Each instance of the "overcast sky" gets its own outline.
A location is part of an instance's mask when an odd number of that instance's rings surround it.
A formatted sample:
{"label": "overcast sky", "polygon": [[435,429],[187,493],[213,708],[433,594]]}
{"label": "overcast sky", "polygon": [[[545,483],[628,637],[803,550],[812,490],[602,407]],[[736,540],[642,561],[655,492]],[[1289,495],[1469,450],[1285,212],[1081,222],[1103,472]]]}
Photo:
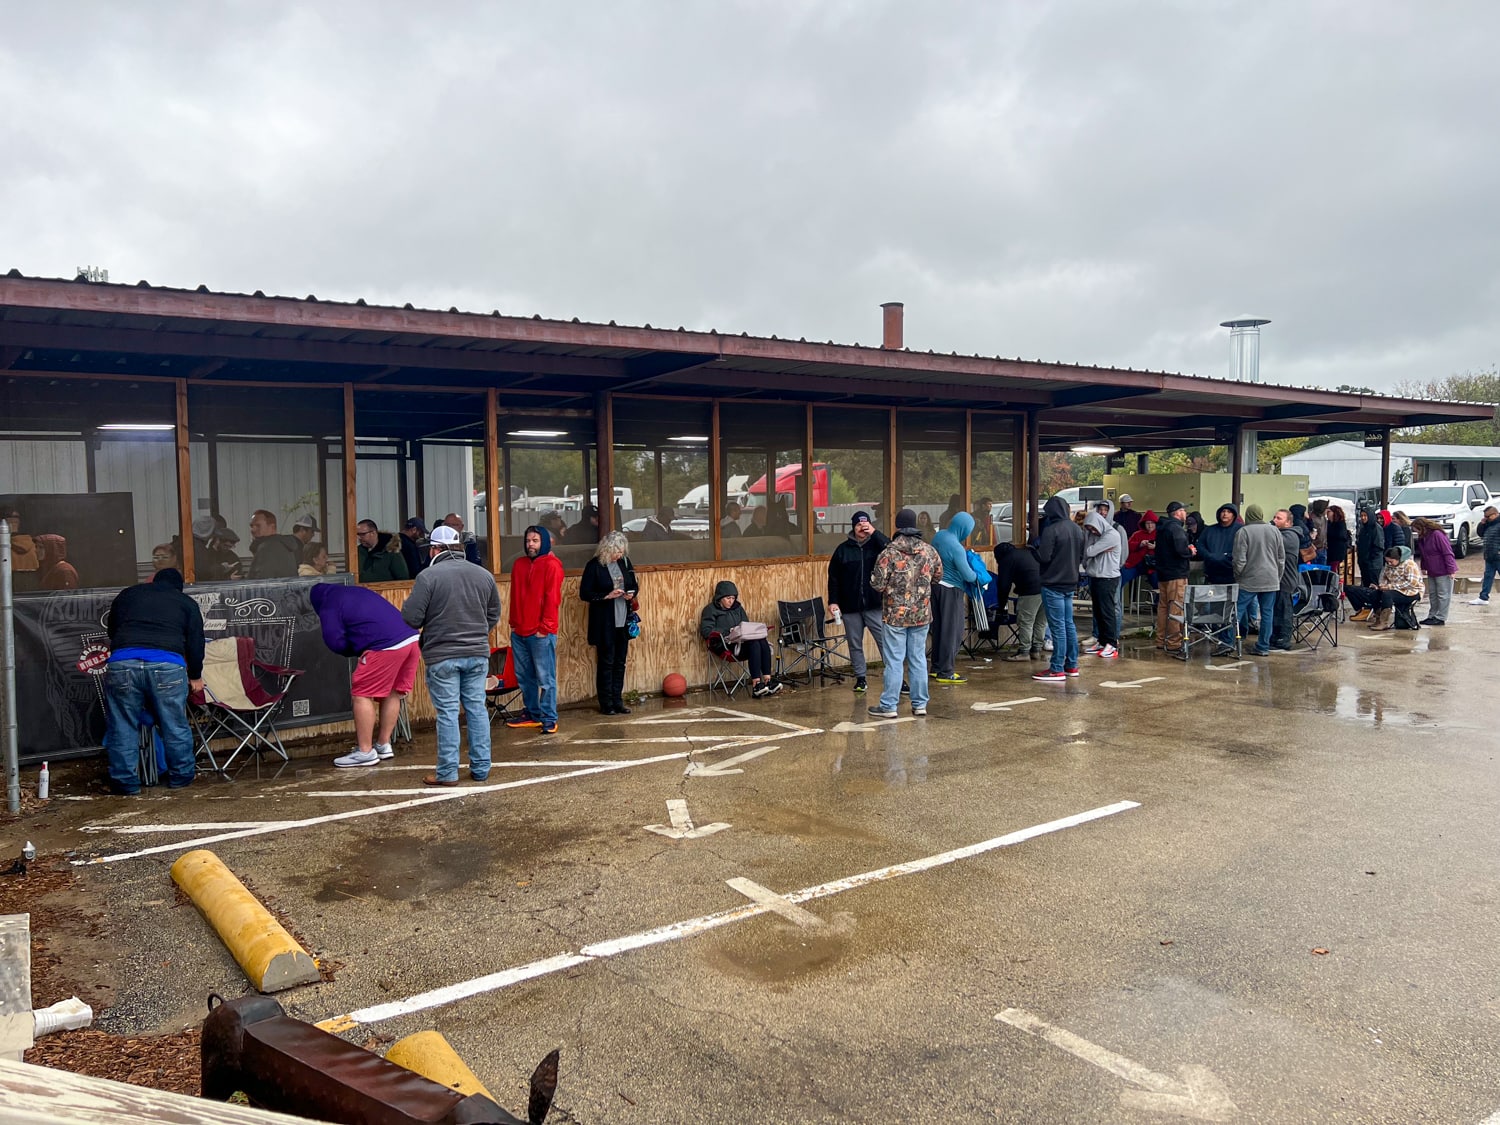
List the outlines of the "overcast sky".
{"label": "overcast sky", "polygon": [[176,3],[8,4],[0,31],[0,271],[68,277],[79,264],[107,267],[112,280],[373,301],[878,344],[881,300],[905,301],[908,347],[1228,375],[1227,317],[1266,316],[1261,373],[1266,382],[1377,387],[1495,366],[1500,315],[1497,240],[1500,5],[1476,2],[1055,2],[827,0],[498,3]]}

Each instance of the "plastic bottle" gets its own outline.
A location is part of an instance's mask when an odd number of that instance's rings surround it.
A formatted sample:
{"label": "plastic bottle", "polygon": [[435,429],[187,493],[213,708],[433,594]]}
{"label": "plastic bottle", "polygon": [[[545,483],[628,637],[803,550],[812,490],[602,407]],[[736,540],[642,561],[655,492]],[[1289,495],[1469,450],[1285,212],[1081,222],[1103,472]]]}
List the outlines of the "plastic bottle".
{"label": "plastic bottle", "polygon": [[85,1028],[91,1025],[93,1014],[91,1008],[75,996],[67,1000],[56,1003],[47,1008],[33,1010],[34,1024],[34,1037],[39,1037],[57,1031]]}
{"label": "plastic bottle", "polygon": [[37,798],[41,800],[45,800],[49,798],[50,780],[50,776],[47,762],[43,762],[40,769],[37,786]]}

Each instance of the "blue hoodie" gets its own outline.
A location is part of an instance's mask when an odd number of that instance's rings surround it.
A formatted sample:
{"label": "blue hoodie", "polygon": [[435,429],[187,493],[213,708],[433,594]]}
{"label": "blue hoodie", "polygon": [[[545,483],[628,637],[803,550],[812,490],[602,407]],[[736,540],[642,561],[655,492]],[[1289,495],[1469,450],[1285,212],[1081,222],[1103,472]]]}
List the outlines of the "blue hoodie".
{"label": "blue hoodie", "polygon": [[941,584],[956,588],[972,587],[978,585],[978,577],[969,564],[964,542],[974,529],[974,519],[968,512],[960,511],[953,516],[946,527],[934,534],[931,543],[941,559],[943,571]]}

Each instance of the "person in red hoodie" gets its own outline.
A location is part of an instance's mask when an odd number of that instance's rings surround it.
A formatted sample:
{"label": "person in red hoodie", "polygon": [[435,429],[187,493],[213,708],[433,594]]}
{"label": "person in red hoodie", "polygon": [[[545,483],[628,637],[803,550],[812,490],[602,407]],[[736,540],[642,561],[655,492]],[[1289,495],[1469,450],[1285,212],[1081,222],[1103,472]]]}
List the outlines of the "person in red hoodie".
{"label": "person in red hoodie", "polygon": [[511,582],[510,617],[512,655],[516,679],[522,691],[525,711],[519,718],[506,722],[509,728],[539,728],[544,735],[557,732],[556,646],[564,569],[560,561],[551,552],[551,538],[546,528],[534,525],[525,528],[524,539],[525,554],[513,563]]}

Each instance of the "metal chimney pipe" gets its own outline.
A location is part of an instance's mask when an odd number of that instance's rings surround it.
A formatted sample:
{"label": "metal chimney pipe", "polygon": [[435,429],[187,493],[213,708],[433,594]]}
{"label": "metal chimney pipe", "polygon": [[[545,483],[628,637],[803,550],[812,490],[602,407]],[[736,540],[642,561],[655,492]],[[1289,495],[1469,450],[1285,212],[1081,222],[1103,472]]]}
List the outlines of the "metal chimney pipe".
{"label": "metal chimney pipe", "polygon": [[1231,328],[1231,340],[1232,356],[1230,377],[1235,380],[1255,383],[1259,382],[1259,348],[1260,326],[1271,322],[1268,318],[1242,317],[1221,322],[1221,327]]}
{"label": "metal chimney pipe", "polygon": [[886,350],[902,350],[904,346],[904,304],[900,302],[888,302],[882,304],[883,314],[883,341],[881,347]]}

